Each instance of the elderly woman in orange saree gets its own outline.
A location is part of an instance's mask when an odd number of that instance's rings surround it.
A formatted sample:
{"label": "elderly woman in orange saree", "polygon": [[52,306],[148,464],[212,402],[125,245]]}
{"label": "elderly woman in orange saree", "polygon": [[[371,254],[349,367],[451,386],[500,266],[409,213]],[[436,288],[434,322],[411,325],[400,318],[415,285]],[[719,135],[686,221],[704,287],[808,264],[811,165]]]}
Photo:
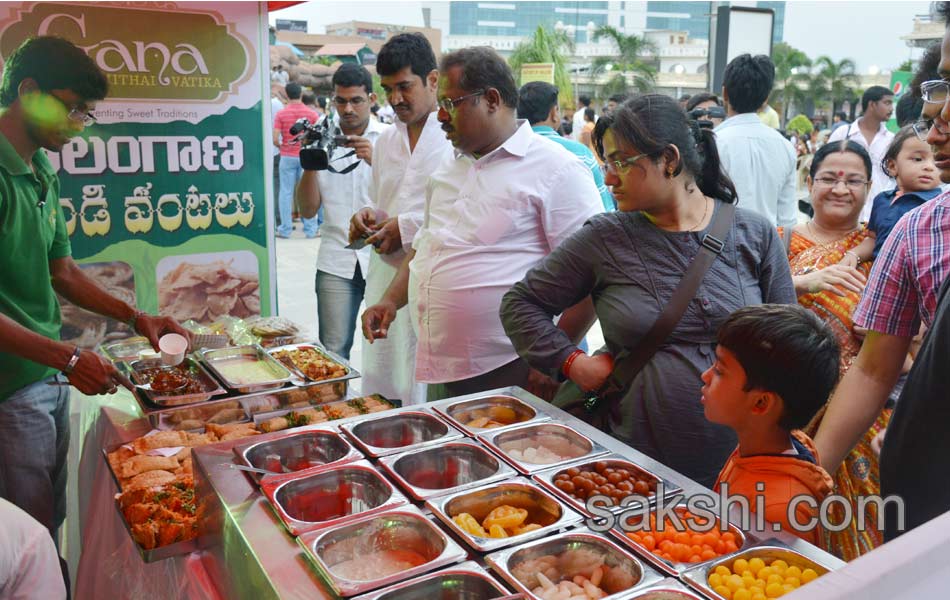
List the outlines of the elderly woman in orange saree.
{"label": "elderly woman in orange saree", "polygon": [[[817,314],[833,329],[841,350],[840,375],[850,367],[860,348],[864,333],[855,331],[851,317],[859,302],[870,268],[870,263],[862,263],[854,250],[869,234],[858,219],[869,189],[872,165],[867,152],[854,142],[844,141],[825,145],[816,153],[811,166],[808,182],[814,213],[812,220],[794,227],[789,241],[784,231],[780,233],[788,246],[791,271],[799,303]],[[857,515],[857,497],[880,493],[878,460],[870,445],[876,434],[886,427],[891,411],[886,408],[834,475],[836,493],[850,499],[853,515]],[[844,560],[851,560],[883,544],[882,534],[876,527],[876,508],[869,505],[866,510],[867,520],[860,530],[854,518],[844,531],[834,532],[821,529],[820,546]],[[844,519],[844,508],[839,504],[832,504],[832,522],[839,523]],[[824,413],[823,408],[805,430],[813,436]]]}

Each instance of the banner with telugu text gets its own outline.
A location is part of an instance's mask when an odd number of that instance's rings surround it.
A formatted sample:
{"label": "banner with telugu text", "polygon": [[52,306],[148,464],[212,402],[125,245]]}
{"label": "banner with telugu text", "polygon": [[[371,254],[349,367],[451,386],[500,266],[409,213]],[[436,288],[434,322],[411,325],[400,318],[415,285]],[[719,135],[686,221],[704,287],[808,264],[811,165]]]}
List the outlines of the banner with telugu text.
{"label": "banner with telugu text", "polygon": [[[226,315],[241,317],[273,314],[275,297],[271,273],[271,193],[266,175],[270,152],[265,153],[262,97],[265,84],[262,73],[267,28],[264,2],[131,2],[109,3],[7,2],[0,4],[0,57],[5,58],[30,35],[59,35],[82,47],[108,76],[110,93],[93,111],[97,121],[57,153],[48,153],[61,181],[61,207],[66,220],[75,260],[114,294],[135,302],[140,309],[207,323]],[[127,334],[124,325],[106,320],[64,302],[63,338],[87,347]]]}

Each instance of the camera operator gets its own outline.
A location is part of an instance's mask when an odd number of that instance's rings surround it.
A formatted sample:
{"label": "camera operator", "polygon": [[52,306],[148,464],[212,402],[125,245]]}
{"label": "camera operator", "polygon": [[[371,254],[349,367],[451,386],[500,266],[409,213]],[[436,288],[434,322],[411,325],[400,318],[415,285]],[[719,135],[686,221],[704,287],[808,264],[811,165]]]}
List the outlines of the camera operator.
{"label": "camera operator", "polygon": [[701,127],[713,128],[721,124],[727,115],[717,95],[709,93],[701,93],[689,97],[686,106],[686,112],[691,119],[698,121]]}
{"label": "camera operator", "polygon": [[[372,91],[372,77],[364,67],[354,64],[342,64],[332,77],[335,95],[331,100],[336,108],[342,133],[330,147],[329,171],[304,170],[296,191],[296,198],[303,216],[312,218],[322,206],[324,213],[322,240],[318,255],[315,282],[318,306],[319,341],[329,350],[349,360],[359,308],[363,298],[370,253],[369,247],[358,250],[347,249],[350,216],[371,203],[369,192],[372,179],[373,148],[379,136],[388,127],[370,118],[370,109],[376,98]],[[323,131],[332,136],[336,128],[332,125]],[[309,150],[302,148],[302,156]],[[359,162],[351,171],[347,169]]]}

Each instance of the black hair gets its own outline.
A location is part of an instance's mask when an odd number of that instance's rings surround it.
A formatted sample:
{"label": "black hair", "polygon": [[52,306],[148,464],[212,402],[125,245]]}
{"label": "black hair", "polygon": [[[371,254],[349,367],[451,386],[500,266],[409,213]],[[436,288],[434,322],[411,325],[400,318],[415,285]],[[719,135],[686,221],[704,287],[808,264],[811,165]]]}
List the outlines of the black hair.
{"label": "black hair", "polygon": [[618,94],[611,95],[608,100],[617,103],[618,105],[624,103],[628,98],[628,94],[624,93],[616,93]]}
{"label": "black hair", "polygon": [[847,117],[846,113],[842,111],[834,112],[834,116],[836,116],[843,121],[847,119]]}
{"label": "black hair", "polygon": [[689,94],[684,94],[680,96],[679,101],[682,102],[689,102],[693,96]]}
{"label": "black hair", "polygon": [[429,73],[437,68],[436,58],[430,43],[421,32],[400,33],[392,37],[381,47],[376,60],[376,71],[381,76],[393,75],[408,66],[413,74],[418,75],[424,84]]}
{"label": "black hair", "polygon": [[905,92],[897,103],[895,109],[895,117],[899,127],[912,124],[919,119],[924,105],[922,98],[916,96],[910,93]]}
{"label": "black hair", "polygon": [[589,120],[593,122],[596,120],[596,111],[592,108],[589,107],[585,109],[584,114],[585,119]]}
{"label": "black hair", "polygon": [[688,120],[686,114],[675,99],[659,94],[647,94],[635,98],[618,107],[611,116],[600,119],[595,127],[593,136],[598,153],[603,159],[603,136],[608,128],[621,140],[639,152],[645,153],[655,162],[674,145],[680,152],[680,162],[673,174],[678,175],[684,170],[695,178],[696,182],[703,194],[727,202],[734,202],[738,196],[734,185],[722,168],[715,140],[715,134],[709,129],[700,128],[697,122]]}
{"label": "black hair", "polygon": [[362,86],[366,92],[367,96],[373,93],[373,85],[372,76],[366,68],[358,64],[352,63],[344,63],[333,74],[331,82],[333,86],[348,87],[353,87]]}
{"label": "black hair", "polygon": [[56,89],[67,89],[73,91],[84,101],[104,99],[108,92],[108,81],[105,75],[91,58],[81,49],[63,38],[54,36],[43,36],[27,39],[7,57],[0,86],[0,106],[7,107],[18,99],[20,83],[27,78],[35,79],[40,91],[47,92]]}
{"label": "black hair", "polygon": [[911,91],[914,96],[920,98],[921,96],[921,84],[926,81],[939,79],[941,78],[938,71],[941,58],[941,45],[938,41],[929,46],[919,60],[916,71],[910,85]]}
{"label": "black hair", "polygon": [[686,111],[688,112],[693,110],[697,105],[711,100],[720,106],[722,105],[719,97],[715,94],[704,92],[690,96],[686,105]]}
{"label": "black hair", "polygon": [[729,315],[718,331],[718,345],[733,354],[746,373],[745,391],[757,389],[774,393],[781,398],[783,408],[779,426],[788,431],[804,427],[823,406],[837,383],[839,376],[840,349],[833,332],[816,314],[797,304],[765,304],[741,308]]}
{"label": "black hair", "polygon": [[578,100],[579,104],[586,107],[589,107],[591,103],[591,99],[589,96],[585,95],[579,95]]}
{"label": "black hair", "polygon": [[865,148],[852,140],[845,139],[840,141],[826,143],[818,149],[813,158],[810,169],[809,174],[813,180],[823,161],[831,154],[837,152],[845,153],[849,152],[857,155],[861,158],[865,168],[867,178],[870,180],[872,176],[872,166],[870,156]]}
{"label": "black hair", "polygon": [[315,106],[316,102],[316,95],[312,92],[303,92],[301,96],[301,100],[304,105],[311,106]]}
{"label": "black hair", "polygon": [[905,125],[895,135],[888,148],[881,160],[881,167],[885,173],[890,173],[887,164],[891,160],[896,160],[906,140],[912,138],[916,138],[916,134],[912,125]]}
{"label": "black hair", "polygon": [[497,90],[504,105],[514,109],[518,107],[518,91],[513,74],[505,59],[489,46],[479,46],[459,49],[443,56],[439,66],[442,74],[455,67],[461,67],[461,73],[459,79],[459,86],[468,93],[493,88]]}
{"label": "black hair", "polygon": [[950,26],[950,2],[936,2],[935,10],[936,16],[946,24],[944,25]]}
{"label": "black hair", "polygon": [[773,88],[775,72],[775,65],[768,56],[762,55],[753,56],[749,54],[742,54],[731,61],[726,67],[723,74],[723,86],[729,103],[734,111],[741,114],[757,112],[767,100]]}
{"label": "black hair", "polygon": [[287,95],[290,100],[300,99],[302,94],[302,89],[301,85],[295,82],[289,82],[285,87],[285,91]]}
{"label": "black hair", "polygon": [[317,97],[317,104],[318,104],[320,108],[325,110],[327,106],[328,98],[322,95]]}
{"label": "black hair", "polygon": [[876,102],[887,96],[893,96],[894,92],[890,89],[883,86],[876,85],[868,87],[863,94],[861,102],[862,112],[866,111],[870,102]]}
{"label": "black hair", "polygon": [[546,82],[535,81],[524,84],[519,91],[517,110],[518,118],[526,119],[531,126],[547,119],[552,107],[557,106],[558,96],[558,88]]}

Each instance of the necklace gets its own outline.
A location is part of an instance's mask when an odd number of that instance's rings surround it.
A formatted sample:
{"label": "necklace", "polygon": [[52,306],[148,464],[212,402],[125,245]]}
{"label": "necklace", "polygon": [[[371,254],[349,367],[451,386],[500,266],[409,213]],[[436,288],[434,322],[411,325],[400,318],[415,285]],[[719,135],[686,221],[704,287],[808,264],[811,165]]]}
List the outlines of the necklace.
{"label": "necklace", "polygon": [[812,220],[806,222],[806,228],[813,241],[820,246],[826,247],[837,242],[846,237],[858,229],[859,228],[853,228],[842,235],[829,241],[822,241],[821,237],[817,235],[816,231],[812,228]]}
{"label": "necklace", "polygon": [[702,226],[705,220],[708,213],[709,203],[708,199],[703,195],[704,201],[704,211],[702,216],[700,220],[692,227],[685,231],[698,231]]}

